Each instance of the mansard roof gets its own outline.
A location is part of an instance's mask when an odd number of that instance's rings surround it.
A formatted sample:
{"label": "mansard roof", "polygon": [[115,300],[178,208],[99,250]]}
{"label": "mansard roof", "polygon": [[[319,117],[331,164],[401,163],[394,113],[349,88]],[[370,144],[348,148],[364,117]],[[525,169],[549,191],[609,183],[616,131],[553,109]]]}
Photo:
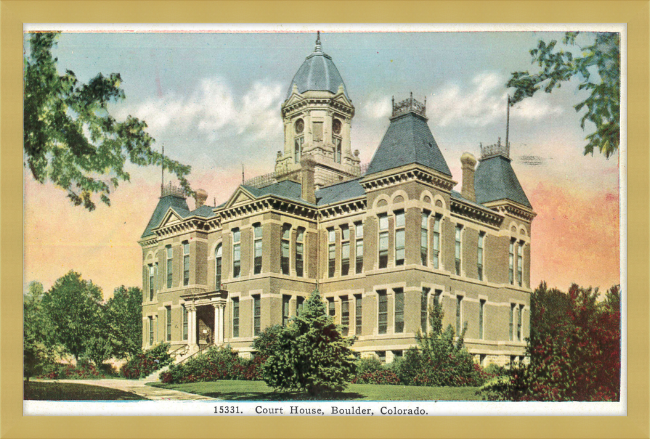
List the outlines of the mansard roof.
{"label": "mansard roof", "polygon": [[215,216],[213,211],[214,207],[210,206],[204,205],[192,211],[190,211],[185,198],[173,195],[166,195],[168,196],[161,197],[147,226],[141,237],[142,238],[153,235],[153,229],[159,226],[167,213],[170,209],[183,219],[191,216],[197,216],[205,218],[209,218]]}
{"label": "mansard roof", "polygon": [[365,190],[360,183],[361,178],[357,178],[340,183],[322,188],[316,191],[317,206],[321,206],[347,200],[359,197],[365,195]]}
{"label": "mansard roof", "polygon": [[387,130],[369,165],[366,175],[380,172],[410,164],[416,163],[426,166],[451,177],[451,172],[437,144],[427,123],[426,118],[413,112],[409,112],[397,117],[393,117]]}
{"label": "mansard roof", "polygon": [[533,209],[511,165],[511,160],[503,155],[497,155],[485,159],[481,159],[475,173],[475,189],[476,199],[478,203],[483,204],[494,201],[507,199]]}

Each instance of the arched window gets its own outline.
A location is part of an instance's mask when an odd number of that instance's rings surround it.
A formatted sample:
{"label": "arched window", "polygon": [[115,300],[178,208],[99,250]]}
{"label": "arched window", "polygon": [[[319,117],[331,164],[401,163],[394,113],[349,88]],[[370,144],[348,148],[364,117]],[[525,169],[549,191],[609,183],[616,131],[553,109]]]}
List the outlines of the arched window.
{"label": "arched window", "polygon": [[222,246],[223,245],[219,244],[216,249],[215,254],[215,271],[216,283],[215,283],[217,291],[221,290],[222,265]]}

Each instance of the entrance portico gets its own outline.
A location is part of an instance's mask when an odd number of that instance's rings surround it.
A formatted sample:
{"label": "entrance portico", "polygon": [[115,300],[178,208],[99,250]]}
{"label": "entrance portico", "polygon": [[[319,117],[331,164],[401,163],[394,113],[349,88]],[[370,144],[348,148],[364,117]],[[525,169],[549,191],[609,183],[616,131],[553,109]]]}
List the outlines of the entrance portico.
{"label": "entrance portico", "polygon": [[193,293],[182,295],[181,298],[185,301],[185,305],[188,311],[188,337],[187,342],[190,353],[198,351],[202,345],[206,345],[222,346],[224,342],[224,320],[227,291],[220,291]]}

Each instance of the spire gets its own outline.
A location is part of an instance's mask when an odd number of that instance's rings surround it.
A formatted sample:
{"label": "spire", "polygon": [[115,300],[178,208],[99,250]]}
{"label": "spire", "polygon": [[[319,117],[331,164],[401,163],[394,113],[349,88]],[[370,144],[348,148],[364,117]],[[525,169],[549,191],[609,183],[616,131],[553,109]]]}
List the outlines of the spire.
{"label": "spire", "polygon": [[320,31],[317,31],[317,35],[316,44],[314,51],[315,52],[322,52],[320,37]]}

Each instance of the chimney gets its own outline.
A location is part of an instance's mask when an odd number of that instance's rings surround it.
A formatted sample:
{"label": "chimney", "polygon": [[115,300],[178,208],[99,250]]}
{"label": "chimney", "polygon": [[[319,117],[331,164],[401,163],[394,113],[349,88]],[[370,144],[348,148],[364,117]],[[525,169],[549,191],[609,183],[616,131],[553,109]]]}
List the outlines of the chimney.
{"label": "chimney", "polygon": [[314,182],[315,178],[314,161],[308,154],[301,159],[301,198],[309,203],[316,204],[315,189],[315,184]]}
{"label": "chimney", "polygon": [[197,209],[204,205],[207,199],[208,193],[203,189],[197,189],[195,193],[195,208]]}
{"label": "chimney", "polygon": [[476,202],[475,187],[474,185],[475,181],[475,171],[476,159],[471,153],[464,153],[461,157],[462,179],[462,185],[461,194],[464,198],[473,202]]}

